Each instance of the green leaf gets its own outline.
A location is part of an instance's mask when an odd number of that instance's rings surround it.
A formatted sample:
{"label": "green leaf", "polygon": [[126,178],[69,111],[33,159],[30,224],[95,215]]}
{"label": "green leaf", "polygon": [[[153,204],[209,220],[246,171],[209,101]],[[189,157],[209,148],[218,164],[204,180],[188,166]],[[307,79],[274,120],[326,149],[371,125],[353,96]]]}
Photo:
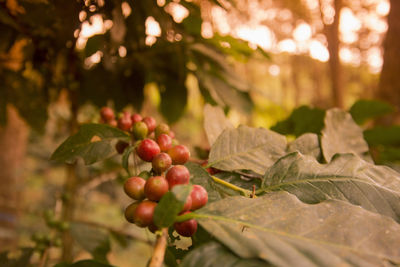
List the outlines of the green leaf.
{"label": "green leaf", "polygon": [[260,259],[277,266],[382,266],[389,263],[400,264],[400,225],[391,219],[365,210],[341,201],[329,200],[319,204],[311,205],[300,202],[296,197],[286,192],[279,192],[269,194],[253,199],[242,197],[230,197],[210,204],[201,210],[197,217],[198,222],[211,234],[224,245],[240,257],[246,259]]}
{"label": "green leaf", "polygon": [[98,261],[102,263],[109,263],[106,257],[111,248],[108,232],[96,227],[92,226],[82,223],[71,223],[71,234],[73,237],[82,248],[92,254],[93,258]]}
{"label": "green leaf", "polygon": [[362,124],[368,120],[369,119],[381,116],[394,111],[394,108],[389,104],[388,103],[376,100],[358,100],[358,101],[354,103],[351,107],[349,111],[352,116],[352,117],[357,124]]}
{"label": "green leaf", "polygon": [[325,122],[325,126],[322,131],[321,144],[323,154],[326,161],[329,162],[335,153],[352,153],[372,163],[372,160],[369,154],[369,149],[368,145],[364,139],[362,129],[354,122],[349,113],[338,109],[331,109],[326,112]]}
{"label": "green leaf", "polygon": [[400,126],[398,125],[392,125],[394,126],[384,127],[380,126],[364,131],[364,135],[365,139],[368,143],[370,145],[379,146],[377,145],[394,146],[400,146]]}
{"label": "green leaf", "polygon": [[317,108],[311,108],[307,106],[302,106],[292,111],[291,115],[285,120],[279,122],[270,129],[279,133],[287,135],[289,134],[299,136],[305,133],[309,132],[319,134],[324,126],[323,119],[324,121],[325,111]]}
{"label": "green leaf", "polygon": [[99,261],[89,260],[83,260],[73,263],[60,263],[55,265],[54,267],[112,267],[114,266],[110,265],[98,262]]}
{"label": "green leaf", "polygon": [[287,147],[287,151],[290,153],[291,152],[297,151],[304,155],[308,155],[312,156],[317,159],[319,159],[321,155],[321,151],[319,139],[318,135],[313,133],[307,133],[302,135],[293,141],[289,143]]}
{"label": "green leaf", "polygon": [[174,222],[177,215],[181,212],[184,205],[193,187],[189,185],[176,185],[162,197],[160,201],[157,205],[154,212],[154,222],[156,226],[160,228],[167,227],[171,226]]}
{"label": "green leaf", "polygon": [[336,155],[329,164],[319,164],[314,157],[305,156],[295,152],[282,158],[278,161],[266,172],[262,186],[265,191],[273,191],[284,190],[295,195],[304,202],[309,203],[318,203],[328,199],[335,199],[345,201],[362,207],[367,210],[388,216],[399,222],[400,222],[400,174],[387,167],[377,166],[364,161],[352,154]]}
{"label": "green leaf", "polygon": [[129,146],[129,147],[125,149],[122,158],[122,165],[123,167],[127,172],[129,176],[132,176],[131,172],[129,168],[129,156],[133,153],[131,152],[135,152],[136,146]]}
{"label": "green leaf", "polygon": [[204,127],[207,137],[209,144],[212,145],[220,134],[222,133],[224,129],[231,129],[234,127],[233,126],[230,121],[226,118],[222,108],[217,106],[211,106],[210,104],[206,104],[204,107]]}
{"label": "green leaf", "polygon": [[263,267],[270,266],[266,262],[258,259],[243,259],[239,257],[233,253],[228,249],[222,245],[216,242],[209,242],[191,251],[183,260],[180,266],[183,267],[211,267],[216,266],[233,267]]}
{"label": "green leaf", "polygon": [[251,170],[259,174],[264,174],[268,167],[269,167],[279,158],[285,154],[286,145],[286,138],[274,132],[261,128],[252,128],[245,126],[240,126],[236,129],[225,129],[215,142],[211,148],[209,159],[209,165],[221,170],[229,171],[246,169]]}
{"label": "green leaf", "polygon": [[112,142],[118,139],[129,141],[129,135],[126,133],[116,128],[103,124],[84,124],[75,135],[71,136],[58,147],[51,157],[51,160],[59,161],[69,163],[71,163],[75,161],[77,157],[82,157],[86,165],[87,164],[91,164],[104,159],[112,155],[115,151]]}
{"label": "green leaf", "polygon": [[18,252],[17,254],[10,256],[11,255],[10,251],[4,251],[0,253],[0,266],[5,267],[24,267],[29,266],[30,260],[34,252],[34,248],[21,248]]}

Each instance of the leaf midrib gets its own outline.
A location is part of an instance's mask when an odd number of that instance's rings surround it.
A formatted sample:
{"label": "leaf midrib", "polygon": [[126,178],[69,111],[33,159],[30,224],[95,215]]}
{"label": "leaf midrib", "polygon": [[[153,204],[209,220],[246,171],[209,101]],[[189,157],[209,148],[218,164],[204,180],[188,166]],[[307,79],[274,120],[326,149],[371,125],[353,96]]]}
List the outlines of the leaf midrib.
{"label": "leaf midrib", "polygon": [[352,252],[363,255],[368,256],[377,257],[383,259],[389,260],[385,255],[377,254],[379,255],[369,253],[362,251],[356,249],[342,244],[334,243],[330,243],[325,241],[314,239],[307,238],[303,236],[288,233],[283,231],[279,231],[274,229],[268,228],[264,226],[260,226],[247,222],[216,215],[200,213],[194,213],[194,217],[206,219],[217,220],[233,223],[252,228],[265,232],[271,233],[277,235],[299,240],[334,247]]}

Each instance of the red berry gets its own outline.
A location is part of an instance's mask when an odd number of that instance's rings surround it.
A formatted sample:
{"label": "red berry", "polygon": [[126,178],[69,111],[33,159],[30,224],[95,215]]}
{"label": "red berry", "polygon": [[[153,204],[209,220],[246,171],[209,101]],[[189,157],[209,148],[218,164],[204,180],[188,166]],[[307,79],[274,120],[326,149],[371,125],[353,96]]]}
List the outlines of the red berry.
{"label": "red berry", "polygon": [[167,179],[169,186],[170,189],[179,184],[188,184],[189,182],[190,177],[190,173],[188,169],[185,166],[181,165],[176,165],[169,169],[166,175],[166,179]]}
{"label": "red berry", "polygon": [[155,201],[159,201],[166,192],[168,192],[168,183],[166,179],[162,176],[155,176],[149,178],[146,183],[144,189],[145,196],[150,200]]}
{"label": "red berry", "polygon": [[140,227],[145,227],[150,225],[153,224],[153,220],[154,210],[157,204],[158,203],[146,200],[140,203],[139,203],[134,212],[134,222]]}
{"label": "red berry", "polygon": [[142,140],[136,150],[138,155],[141,159],[145,161],[150,162],[153,160],[154,156],[160,153],[160,148],[156,142],[150,139],[145,139],[143,140]]}
{"label": "red berry", "polygon": [[126,142],[122,141],[118,141],[115,147],[117,151],[119,154],[123,154],[124,150],[130,145]]}
{"label": "red berry", "polygon": [[117,127],[118,123],[115,119],[112,120],[107,122],[107,124],[113,127]]}
{"label": "red berry", "polygon": [[202,186],[198,185],[193,185],[193,187],[192,191],[190,195],[192,199],[192,205],[191,210],[196,210],[202,207],[207,204],[208,200],[208,194],[207,192]]}
{"label": "red berry", "polygon": [[133,136],[134,134],[135,139],[140,140],[146,138],[147,134],[148,134],[148,130],[147,125],[143,122],[140,121],[133,124],[132,130]]}
{"label": "red berry", "polygon": [[156,139],[157,139],[159,135],[164,134],[168,134],[170,130],[169,126],[167,124],[163,123],[162,123],[158,125],[157,126],[155,129],[155,135]]}
{"label": "red berry", "polygon": [[131,116],[132,123],[134,123],[142,121],[142,116],[139,114],[136,113]]}
{"label": "red berry", "polygon": [[[197,221],[194,219],[189,219],[191,220],[186,220],[188,221],[174,223],[174,228],[177,232],[179,234],[182,236],[189,237],[193,236],[197,230]],[[190,212],[186,212],[184,214],[188,213]]]}
{"label": "red berry", "polygon": [[150,133],[154,131],[156,127],[156,120],[152,117],[144,117],[142,121],[146,124],[148,128],[148,132]]}
{"label": "red berry", "polygon": [[101,117],[104,122],[108,122],[114,119],[115,117],[114,111],[111,108],[107,107],[102,107],[100,111],[100,115]]}
{"label": "red berry", "polygon": [[126,220],[131,223],[135,223],[134,220],[134,214],[136,209],[138,205],[138,203],[136,202],[132,203],[125,209],[124,215]]}
{"label": "red berry", "polygon": [[152,163],[152,167],[154,171],[158,174],[160,174],[167,170],[171,165],[172,163],[172,161],[170,157],[167,153],[159,153],[153,158]]}
{"label": "red berry", "polygon": [[185,212],[190,210],[192,206],[192,199],[190,195],[187,198],[185,203],[182,209],[182,212]]}
{"label": "red berry", "polygon": [[170,130],[168,134],[173,140],[175,137],[175,133],[174,132]]}
{"label": "red berry", "polygon": [[128,179],[127,179],[124,184],[124,190],[127,195],[132,198],[136,200],[141,200],[145,198],[144,188],[147,181],[140,177],[132,177]]}
{"label": "red berry", "polygon": [[119,128],[124,131],[129,131],[131,129],[132,125],[132,121],[129,115],[122,115],[118,120],[118,128]]}
{"label": "red berry", "polygon": [[168,154],[171,156],[172,162],[175,165],[179,164],[183,164],[187,162],[190,156],[190,152],[188,148],[186,146],[182,145],[176,145],[168,150]]}
{"label": "red berry", "polygon": [[157,142],[160,147],[161,151],[166,152],[172,147],[172,140],[170,136],[166,134],[162,134],[158,136],[157,141]]}

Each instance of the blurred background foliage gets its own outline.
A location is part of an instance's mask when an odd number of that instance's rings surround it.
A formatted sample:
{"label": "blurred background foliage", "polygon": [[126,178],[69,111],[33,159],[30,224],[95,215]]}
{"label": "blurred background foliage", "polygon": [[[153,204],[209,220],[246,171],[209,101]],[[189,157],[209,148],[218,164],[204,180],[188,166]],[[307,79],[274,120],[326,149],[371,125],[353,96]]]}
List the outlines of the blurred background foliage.
{"label": "blurred background foliage", "polygon": [[[137,258],[138,266],[145,266],[150,253],[150,234],[124,223],[122,212],[129,200],[121,193],[120,185],[125,177],[119,165],[120,158],[116,156],[101,164],[86,167],[80,162],[66,167],[47,160],[55,148],[82,123],[99,121],[99,107],[109,105],[119,112],[126,110],[153,116],[159,121],[170,122],[179,140],[190,147],[194,157],[201,158],[208,147],[202,127],[204,103],[221,106],[234,125],[245,124],[270,128],[291,138],[306,132],[320,133],[326,109],[336,106],[350,111],[356,122],[361,125],[375,161],[397,168],[400,160],[400,130],[399,126],[400,88],[400,48],[399,1],[375,0],[267,0],[193,0],[167,1],[75,0],[71,2],[39,0],[0,0],[0,147],[3,152],[0,156],[0,250],[31,247],[35,244],[30,237],[32,233],[47,233],[61,238],[62,248],[52,248],[49,253],[49,264],[62,260],[90,258],[120,266],[129,266],[125,259]],[[43,210],[51,210],[57,218],[71,225],[67,232],[48,226]],[[26,248],[21,252],[37,264],[42,257]],[[7,257],[0,253],[0,266]]]}

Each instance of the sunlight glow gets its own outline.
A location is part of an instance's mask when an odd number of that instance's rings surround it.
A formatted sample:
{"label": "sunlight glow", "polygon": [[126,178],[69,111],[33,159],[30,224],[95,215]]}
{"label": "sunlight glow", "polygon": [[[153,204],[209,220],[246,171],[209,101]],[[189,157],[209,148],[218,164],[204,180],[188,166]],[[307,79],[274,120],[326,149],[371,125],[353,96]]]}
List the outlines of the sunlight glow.
{"label": "sunlight glow", "polygon": [[311,57],[320,61],[325,62],[329,60],[329,53],[327,49],[320,41],[316,40],[312,40],[309,45],[309,53]]}
{"label": "sunlight glow", "polygon": [[345,43],[353,43],[357,41],[358,40],[358,36],[357,31],[360,30],[361,26],[362,26],[361,22],[354,14],[350,8],[344,7],[341,12],[340,23],[339,27],[340,31],[340,39]]}
{"label": "sunlight glow", "polygon": [[253,45],[253,48],[255,44],[256,45],[266,50],[268,50],[272,48],[273,43],[274,39],[274,35],[268,27],[261,25],[260,26],[254,27],[245,26],[241,26],[236,29],[235,35],[241,39],[251,42],[249,43]]}
{"label": "sunlight glow", "polygon": [[189,15],[189,11],[183,6],[177,3],[173,2],[170,2],[165,8],[165,9],[168,13],[172,15],[173,18],[176,23],[180,23]]}
{"label": "sunlight glow", "polygon": [[310,25],[306,23],[300,23],[294,30],[293,32],[293,36],[295,40],[299,42],[303,42],[308,40],[310,39],[312,35],[312,31]]}
{"label": "sunlight glow", "polygon": [[279,51],[279,52],[283,52],[294,53],[296,50],[296,43],[291,39],[287,39],[280,41],[277,46]]}
{"label": "sunlight glow", "polygon": [[161,29],[159,23],[153,18],[155,17],[150,16],[146,19],[145,23],[146,31],[146,35],[157,37],[161,36]]}

